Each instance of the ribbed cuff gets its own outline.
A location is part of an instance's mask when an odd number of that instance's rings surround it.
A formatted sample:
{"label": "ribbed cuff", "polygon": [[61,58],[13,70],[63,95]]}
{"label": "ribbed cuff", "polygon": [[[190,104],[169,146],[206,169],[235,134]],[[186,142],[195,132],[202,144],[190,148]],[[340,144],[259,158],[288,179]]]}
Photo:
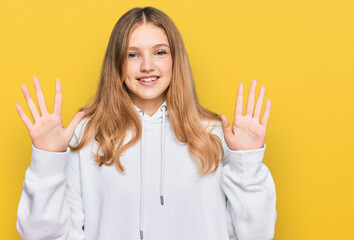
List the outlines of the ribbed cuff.
{"label": "ribbed cuff", "polygon": [[33,146],[32,143],[32,148],[31,161],[28,174],[30,179],[33,180],[44,178],[56,175],[64,174],[65,166],[68,155],[70,151],[69,146],[65,152],[52,152],[41,150]]}
{"label": "ribbed cuff", "polygon": [[239,150],[235,151],[230,149],[227,146],[227,148],[229,155],[229,160],[231,169],[239,176],[241,176],[246,179],[251,179],[256,178],[258,170],[259,170],[262,163],[266,147],[266,144],[264,143],[263,147],[259,149],[245,150]]}

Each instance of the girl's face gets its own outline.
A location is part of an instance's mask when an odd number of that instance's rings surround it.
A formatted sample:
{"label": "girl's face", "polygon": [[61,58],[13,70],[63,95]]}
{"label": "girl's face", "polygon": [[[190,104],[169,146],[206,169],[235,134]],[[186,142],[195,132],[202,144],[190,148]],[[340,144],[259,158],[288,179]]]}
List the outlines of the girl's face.
{"label": "girl's face", "polygon": [[155,106],[161,104],[165,99],[164,93],[171,81],[172,73],[172,58],[167,37],[163,29],[157,27],[151,24],[143,24],[135,29],[132,33],[129,40],[125,74],[126,72],[125,84],[132,94],[132,100],[135,105],[140,106],[145,106],[150,103]]}

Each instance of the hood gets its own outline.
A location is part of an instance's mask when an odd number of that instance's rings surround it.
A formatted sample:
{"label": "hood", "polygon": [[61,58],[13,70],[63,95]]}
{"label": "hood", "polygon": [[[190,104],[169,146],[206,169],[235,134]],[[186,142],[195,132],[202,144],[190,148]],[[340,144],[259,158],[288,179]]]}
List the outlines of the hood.
{"label": "hood", "polygon": [[[163,123],[164,117],[168,116],[168,114],[166,100],[160,105],[160,106],[158,110],[151,116],[147,114],[141,109],[138,107],[134,105],[134,106],[140,117],[142,117],[142,120],[144,120],[144,122],[155,123],[159,124]],[[163,110],[164,108],[164,112]]]}
{"label": "hood", "polygon": [[145,142],[144,137],[144,127],[145,123],[161,124],[162,131],[161,152],[161,164],[160,187],[160,202],[163,207],[165,200],[164,192],[165,170],[165,127],[166,119],[168,115],[166,101],[164,101],[160,106],[158,110],[151,116],[147,114],[141,109],[134,105],[135,108],[139,115],[141,119],[142,126],[141,147],[141,154],[140,158],[141,162],[141,178],[140,201],[140,221],[139,225],[140,233],[140,239],[143,239],[143,234],[144,212],[144,204],[145,182],[145,161],[144,157],[145,157],[144,147]]}

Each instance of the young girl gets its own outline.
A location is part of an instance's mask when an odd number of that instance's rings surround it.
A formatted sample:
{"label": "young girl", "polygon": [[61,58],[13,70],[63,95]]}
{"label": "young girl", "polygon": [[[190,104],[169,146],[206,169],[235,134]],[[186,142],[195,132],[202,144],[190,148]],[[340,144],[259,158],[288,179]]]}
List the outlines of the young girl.
{"label": "young girl", "polygon": [[98,90],[93,101],[76,114],[67,128],[63,128],[61,120],[62,93],[60,83],[57,78],[54,111],[52,115],[48,113],[39,81],[34,76],[34,82],[40,114],[24,85],[23,93],[34,120],[34,126],[20,106],[16,104],[18,112],[28,130],[33,143],[31,161],[26,173],[18,209],[16,228],[23,239],[124,240],[199,240],[272,239],[277,215],[275,185],[269,170],[262,162],[266,146],[264,142],[271,101],[266,102],[264,116],[259,124],[265,89],[261,87],[255,110],[254,105],[256,81],[252,81],[245,117],[243,113],[243,84],[239,84],[233,126],[231,131],[228,119],[211,112],[200,106],[197,99],[188,58],[181,36],[172,20],[160,10],[152,7],[132,9],[122,16],[113,29],[104,59]]}

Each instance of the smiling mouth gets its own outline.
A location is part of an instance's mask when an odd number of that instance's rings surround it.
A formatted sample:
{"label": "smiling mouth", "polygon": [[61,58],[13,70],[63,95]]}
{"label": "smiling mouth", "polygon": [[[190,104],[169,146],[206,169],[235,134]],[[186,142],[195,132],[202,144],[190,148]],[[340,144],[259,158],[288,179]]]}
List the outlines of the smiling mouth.
{"label": "smiling mouth", "polygon": [[145,82],[151,82],[155,81],[161,77],[153,77],[151,78],[137,79],[138,81]]}

